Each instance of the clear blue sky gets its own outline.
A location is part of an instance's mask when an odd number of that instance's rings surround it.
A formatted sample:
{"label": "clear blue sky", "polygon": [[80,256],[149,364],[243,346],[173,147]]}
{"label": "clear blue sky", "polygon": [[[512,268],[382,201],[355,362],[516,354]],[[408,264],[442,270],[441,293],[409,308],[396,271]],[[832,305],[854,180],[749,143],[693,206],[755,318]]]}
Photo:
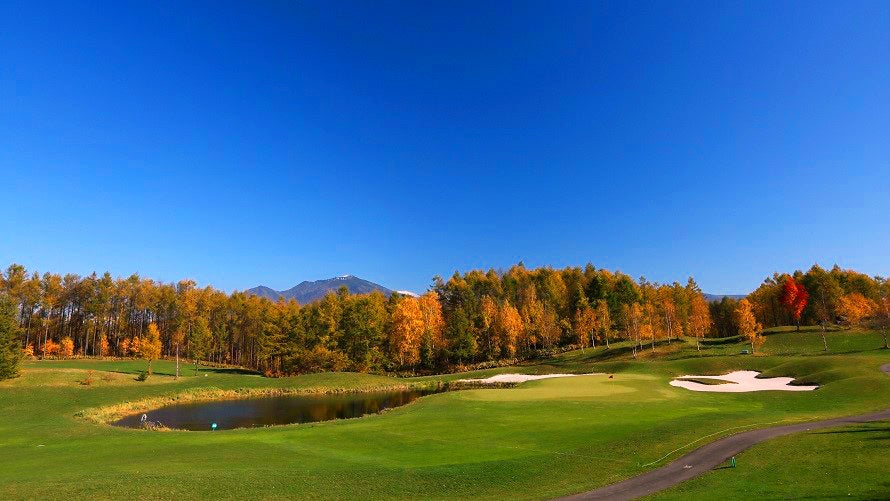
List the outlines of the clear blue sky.
{"label": "clear blue sky", "polygon": [[834,263],[873,274],[890,274],[890,12],[889,2],[347,2],[143,2],[2,2],[0,10],[0,263],[18,262],[38,271],[137,273],[167,282],[186,277],[230,291],[265,284],[281,290],[301,281],[351,273],[397,289],[425,290],[433,275],[479,267],[505,268],[521,260],[530,266],[595,265],[658,281],[682,280],[693,274],[707,292],[740,293],[753,289],[770,272]]}

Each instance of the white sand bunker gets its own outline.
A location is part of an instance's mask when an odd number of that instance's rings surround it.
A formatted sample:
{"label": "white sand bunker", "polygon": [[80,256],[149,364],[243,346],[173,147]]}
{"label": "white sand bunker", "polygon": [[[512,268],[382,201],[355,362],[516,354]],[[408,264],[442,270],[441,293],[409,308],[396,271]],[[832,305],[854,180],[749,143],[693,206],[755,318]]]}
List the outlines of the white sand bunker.
{"label": "white sand bunker", "polygon": [[[569,377],[580,376],[576,374],[555,374],[537,375],[515,374],[500,374],[482,379],[461,379],[460,382],[472,382],[485,384],[508,383],[520,383],[528,381],[552,378]],[[592,374],[580,374],[583,375],[594,375]]]}
{"label": "white sand bunker", "polygon": [[[693,376],[689,375],[670,381],[670,385],[694,391],[711,392],[742,392],[765,391],[808,391],[815,390],[819,386],[790,385],[794,378],[786,377],[765,378],[761,379],[755,378],[760,372],[752,371],[735,371],[722,376]],[[685,381],[681,379],[708,379],[729,382],[725,384],[705,384],[692,381]]]}

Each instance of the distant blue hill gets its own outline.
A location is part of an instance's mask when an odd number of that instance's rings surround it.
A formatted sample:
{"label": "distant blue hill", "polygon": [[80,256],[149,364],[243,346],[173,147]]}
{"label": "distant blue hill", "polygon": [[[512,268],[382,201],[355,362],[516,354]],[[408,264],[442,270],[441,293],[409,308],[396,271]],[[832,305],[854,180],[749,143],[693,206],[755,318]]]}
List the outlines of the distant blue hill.
{"label": "distant blue hill", "polygon": [[[276,301],[280,298],[287,300],[293,299],[302,304],[307,304],[321,299],[329,292],[335,292],[342,286],[346,286],[351,294],[366,294],[374,291],[378,291],[387,296],[395,292],[402,294],[416,296],[414,292],[404,291],[394,291],[383,286],[352,275],[347,275],[316,281],[305,281],[287,290],[280,291],[261,285],[247,290],[246,293]],[[719,302],[725,297],[735,300],[743,299],[747,295],[726,295],[702,293],[707,302]]]}
{"label": "distant blue hill", "polygon": [[724,297],[735,300],[745,299],[746,295],[722,295],[703,293],[704,298],[709,302],[720,302]]}
{"label": "distant blue hill", "polygon": [[302,304],[307,304],[321,299],[329,292],[335,292],[344,285],[353,294],[363,294],[378,291],[387,296],[391,295],[394,291],[375,283],[350,275],[315,281],[305,281],[289,289],[282,291],[278,291],[262,285],[246,290],[248,294],[264,297],[276,301],[280,298],[287,300],[293,299]]}

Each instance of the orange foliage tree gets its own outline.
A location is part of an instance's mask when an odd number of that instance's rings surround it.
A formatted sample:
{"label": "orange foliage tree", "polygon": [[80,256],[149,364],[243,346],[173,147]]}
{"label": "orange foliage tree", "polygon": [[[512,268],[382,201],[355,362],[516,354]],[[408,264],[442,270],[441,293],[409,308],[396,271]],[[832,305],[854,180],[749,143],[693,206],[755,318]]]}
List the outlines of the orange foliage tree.
{"label": "orange foliage tree", "polygon": [[798,332],[800,329],[800,318],[808,302],[809,294],[801,283],[796,282],[792,277],[788,276],[783,285],[783,290],[780,302],[792,316],[796,323]]}
{"label": "orange foliage tree", "polygon": [[69,337],[64,337],[61,341],[59,345],[59,356],[63,358],[68,358],[73,356],[74,352],[74,345],[73,340]]}
{"label": "orange foliage tree", "polygon": [[130,340],[128,347],[128,355],[133,356],[138,356],[141,351],[141,341],[142,341],[139,337],[135,337]]}
{"label": "orange foliage tree", "polygon": [[[886,332],[887,328],[890,323],[890,298],[886,295],[882,295],[878,304],[877,312],[879,315],[881,320],[880,322],[882,334],[884,342],[884,348],[886,349],[890,348]],[[886,287],[890,284],[890,280],[883,285]]]}
{"label": "orange foliage tree", "polygon": [[42,354],[43,358],[55,357],[59,355],[60,345],[52,340],[51,339],[47,339],[43,346],[42,350]]}

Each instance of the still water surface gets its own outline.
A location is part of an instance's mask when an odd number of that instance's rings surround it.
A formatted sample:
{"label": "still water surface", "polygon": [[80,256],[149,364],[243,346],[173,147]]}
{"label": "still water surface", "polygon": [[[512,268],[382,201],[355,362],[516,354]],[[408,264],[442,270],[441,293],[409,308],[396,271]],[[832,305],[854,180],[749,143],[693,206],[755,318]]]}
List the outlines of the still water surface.
{"label": "still water surface", "polygon": [[[217,429],[228,429],[297,423],[304,423],[360,417],[407,404],[422,396],[437,392],[433,390],[402,390],[404,391],[372,392],[326,395],[294,395],[172,405],[147,412],[147,420],[170,428],[197,431],[210,431],[213,423],[217,424]],[[142,428],[142,413],[120,419],[113,425],[136,428]]]}

